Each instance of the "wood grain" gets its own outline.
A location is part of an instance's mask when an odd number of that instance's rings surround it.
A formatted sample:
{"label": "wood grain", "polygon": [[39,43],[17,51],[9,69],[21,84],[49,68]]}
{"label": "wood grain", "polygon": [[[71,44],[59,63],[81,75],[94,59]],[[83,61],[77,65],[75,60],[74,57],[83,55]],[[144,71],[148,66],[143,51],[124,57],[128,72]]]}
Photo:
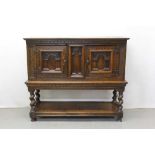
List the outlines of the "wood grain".
{"label": "wood grain", "polygon": [[113,105],[111,102],[75,102],[46,102],[44,101],[37,105],[36,111],[36,115],[39,116],[45,116],[43,117],[52,116],[111,116],[111,115],[115,116],[117,113],[117,111],[118,107]]}

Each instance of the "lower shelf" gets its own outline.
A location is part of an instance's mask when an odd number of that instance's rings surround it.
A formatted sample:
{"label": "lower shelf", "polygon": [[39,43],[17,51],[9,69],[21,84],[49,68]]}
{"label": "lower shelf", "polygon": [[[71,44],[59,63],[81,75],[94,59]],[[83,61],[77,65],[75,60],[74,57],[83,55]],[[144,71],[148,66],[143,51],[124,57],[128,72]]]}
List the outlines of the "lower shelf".
{"label": "lower shelf", "polygon": [[45,102],[41,101],[36,107],[36,113],[35,111],[36,117],[100,117],[109,116],[114,117],[118,115],[118,107],[110,102],[80,102],[82,101],[78,102],[73,101],[71,102],[50,102]]}

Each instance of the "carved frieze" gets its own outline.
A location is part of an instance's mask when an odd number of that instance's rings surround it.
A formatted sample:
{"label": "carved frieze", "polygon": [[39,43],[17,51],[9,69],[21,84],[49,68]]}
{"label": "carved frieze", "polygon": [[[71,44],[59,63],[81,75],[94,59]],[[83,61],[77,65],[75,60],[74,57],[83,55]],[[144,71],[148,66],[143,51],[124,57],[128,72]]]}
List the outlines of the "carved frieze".
{"label": "carved frieze", "polygon": [[41,39],[37,38],[39,39],[32,39],[26,38],[28,39],[24,39],[26,40],[28,45],[30,46],[37,45],[62,45],[77,44],[92,45],[103,44],[101,45],[105,44],[106,45],[111,44],[109,45],[120,43],[118,44],[123,43],[125,43],[128,38],[122,38],[124,39],[119,38],[111,39],[106,38],[108,39],[102,38],[96,38],[92,39],[86,38],[82,39],[68,38],[63,39],[59,38]]}

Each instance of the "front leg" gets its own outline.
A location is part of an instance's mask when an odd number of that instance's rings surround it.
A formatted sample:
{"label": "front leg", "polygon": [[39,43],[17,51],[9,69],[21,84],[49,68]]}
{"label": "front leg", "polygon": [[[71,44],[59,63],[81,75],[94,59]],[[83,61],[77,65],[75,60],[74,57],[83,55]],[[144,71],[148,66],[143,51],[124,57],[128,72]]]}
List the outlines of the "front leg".
{"label": "front leg", "polygon": [[35,96],[37,104],[40,103],[40,90],[38,89],[36,89],[35,94],[36,98]]}
{"label": "front leg", "polygon": [[115,88],[113,92],[112,102],[113,104],[117,104],[117,96],[118,98],[117,94],[117,90]]}
{"label": "front leg", "polygon": [[29,90],[30,94],[30,98],[29,98],[31,102],[30,103],[31,109],[29,114],[30,114],[31,121],[36,121],[36,119],[37,121],[35,112],[36,106],[35,93],[34,95],[35,90],[34,89],[30,89],[32,90]]}
{"label": "front leg", "polygon": [[118,116],[118,120],[122,121],[123,115],[123,96],[124,88],[120,88],[119,90],[118,88],[118,114],[119,112]]}

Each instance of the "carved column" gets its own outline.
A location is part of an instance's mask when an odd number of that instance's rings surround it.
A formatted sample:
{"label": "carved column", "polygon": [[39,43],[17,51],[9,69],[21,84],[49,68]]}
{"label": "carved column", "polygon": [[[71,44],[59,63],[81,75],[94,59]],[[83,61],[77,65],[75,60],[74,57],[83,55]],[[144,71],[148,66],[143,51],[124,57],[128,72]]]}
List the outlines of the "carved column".
{"label": "carved column", "polygon": [[35,90],[35,95],[36,103],[40,103],[40,90],[38,89]]}
{"label": "carved column", "polygon": [[123,96],[124,88],[120,88],[122,89],[118,89],[118,111],[119,115],[118,118],[121,122],[122,121],[123,113],[122,108],[123,110]]}
{"label": "carved column", "polygon": [[30,97],[29,98],[31,102],[30,101],[31,110],[30,111],[30,115],[31,121],[36,121],[36,117],[35,110],[36,105],[35,94],[34,95],[35,90],[29,90],[30,94]]}
{"label": "carved column", "polygon": [[115,104],[117,104],[117,90],[115,88],[113,92],[112,102]]}

